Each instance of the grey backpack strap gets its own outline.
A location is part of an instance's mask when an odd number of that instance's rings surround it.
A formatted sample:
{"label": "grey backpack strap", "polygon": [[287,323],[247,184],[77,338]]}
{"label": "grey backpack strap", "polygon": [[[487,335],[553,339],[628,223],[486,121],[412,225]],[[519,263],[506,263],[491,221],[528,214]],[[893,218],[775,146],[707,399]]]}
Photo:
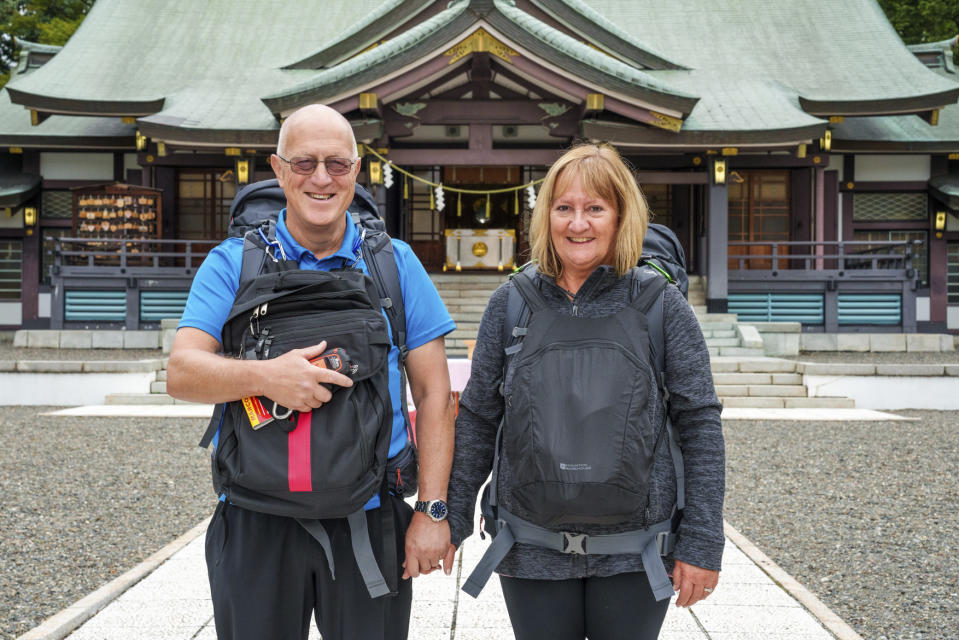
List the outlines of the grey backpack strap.
{"label": "grey backpack strap", "polygon": [[[347,516],[350,533],[352,548],[357,565],[372,599],[391,593],[376,562],[371,543],[367,526],[367,515],[363,508]],[[335,569],[331,543],[328,533],[320,520],[316,519],[306,519],[296,518],[297,522],[318,542],[324,551],[332,577],[335,581]]]}
{"label": "grey backpack strap", "polygon": [[685,485],[684,464],[678,436],[670,416],[669,393],[665,378],[665,354],[664,317],[665,292],[668,282],[658,272],[643,268],[635,267],[630,271],[631,285],[631,303],[646,315],[651,348],[656,362],[658,383],[663,396],[666,426],[671,458],[673,463],[677,492],[677,509],[681,511],[685,506]]}
{"label": "grey backpack strap", "polygon": [[[374,555],[367,525],[367,514],[362,507],[360,510],[349,515],[347,519],[349,525],[352,548],[357,565],[371,598],[381,597],[389,594],[390,590],[378,566]],[[389,509],[389,505],[383,504],[380,508]],[[388,543],[393,544],[392,538]]]}
{"label": "grey backpack strap", "polygon": [[297,522],[319,543],[323,550],[327,560],[332,579],[335,579],[335,569],[330,538],[325,528],[319,519],[308,519],[296,518]]}

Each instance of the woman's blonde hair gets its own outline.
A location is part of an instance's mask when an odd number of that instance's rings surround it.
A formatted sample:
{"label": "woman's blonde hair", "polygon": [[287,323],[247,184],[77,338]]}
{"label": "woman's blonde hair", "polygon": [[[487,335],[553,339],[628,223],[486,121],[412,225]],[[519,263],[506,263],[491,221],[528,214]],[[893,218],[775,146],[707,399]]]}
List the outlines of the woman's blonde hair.
{"label": "woman's blonde hair", "polygon": [[616,206],[618,213],[618,222],[613,248],[612,265],[620,278],[637,264],[642,254],[642,245],[648,226],[648,205],[632,174],[619,154],[610,144],[588,144],[576,145],[554,163],[548,172],[538,195],[531,219],[530,230],[531,258],[538,262],[539,272],[557,279],[562,273],[562,266],[552,241],[550,230],[550,212],[553,202],[565,192],[574,178],[579,176],[586,192]]}

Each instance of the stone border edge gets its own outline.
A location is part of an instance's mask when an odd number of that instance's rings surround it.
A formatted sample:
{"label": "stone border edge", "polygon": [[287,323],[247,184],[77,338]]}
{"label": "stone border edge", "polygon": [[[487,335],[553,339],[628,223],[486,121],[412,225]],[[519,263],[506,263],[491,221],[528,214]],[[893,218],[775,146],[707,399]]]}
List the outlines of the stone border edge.
{"label": "stone border edge", "polygon": [[121,595],[155,570],[174,554],[182,549],[205,531],[211,519],[207,518],[173,541],[166,545],[133,568],[57,613],[45,620],[40,624],[15,640],[62,640],[103,609]]}
{"label": "stone border edge", "polygon": [[823,626],[839,640],[864,640],[861,636],[803,585],[782,569],[741,533],[724,520],[724,533],[736,546],[776,583],[807,609]]}

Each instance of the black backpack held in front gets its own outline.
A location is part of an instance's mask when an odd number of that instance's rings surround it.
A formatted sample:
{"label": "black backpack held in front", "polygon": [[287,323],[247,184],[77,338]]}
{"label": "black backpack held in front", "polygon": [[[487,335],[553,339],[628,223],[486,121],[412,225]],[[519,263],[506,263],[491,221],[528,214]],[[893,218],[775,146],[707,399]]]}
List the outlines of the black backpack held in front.
{"label": "black backpack held in front", "polygon": [[[348,356],[353,387],[334,387],[333,397],[318,410],[302,414],[290,412],[264,397],[218,405],[200,446],[205,447],[219,434],[212,459],[214,489],[228,502],[250,510],[295,518],[321,544],[335,578],[330,539],[320,519],[347,518],[355,559],[372,598],[397,592],[396,522],[387,501],[390,491],[402,496],[415,491],[416,455],[411,443],[392,460],[388,460],[393,421],[388,364],[392,336],[399,349],[401,366],[405,356],[405,317],[391,242],[376,214],[367,210],[349,212],[353,222],[361,227],[361,252],[372,278],[351,264],[334,271],[299,270],[297,260],[288,259],[275,234],[276,210],[264,205],[277,199],[275,180],[238,193],[256,196],[248,204],[261,204],[263,211],[244,216],[243,208],[231,221],[231,230],[242,226],[244,242],[240,281],[235,301],[222,330],[221,342],[226,355],[246,359],[271,359],[295,349],[312,346],[323,340]],[[375,558],[368,532],[365,505],[377,494],[384,508],[377,510],[383,521],[382,549],[386,579]],[[256,401],[269,412],[267,423],[253,425],[243,401]],[[272,211],[272,215],[255,223],[255,219]]]}
{"label": "black backpack held in front", "polygon": [[[561,314],[548,307],[536,283],[535,267],[528,267],[512,277],[513,288],[529,309],[528,324],[512,328],[515,345],[507,341],[506,356],[512,375],[502,389],[506,408],[497,434],[492,477],[482,496],[481,509],[493,542],[462,589],[475,597],[515,543],[532,544],[571,554],[640,554],[655,597],[661,601],[674,593],[661,558],[675,547],[675,528],[683,505],[682,458],[670,419],[664,376],[663,297],[667,281],[651,266],[630,270],[631,293],[629,305],[615,315],[591,318]],[[676,473],[678,501],[670,518],[662,522],[649,522],[649,480],[655,452],[662,439],[667,438]],[[510,493],[519,513],[511,513],[500,504],[498,481],[500,459],[506,454],[512,474]],[[607,535],[589,535],[576,531],[577,525],[611,525],[642,520],[642,529]],[[646,410],[657,387],[665,403],[663,424],[651,424]]]}

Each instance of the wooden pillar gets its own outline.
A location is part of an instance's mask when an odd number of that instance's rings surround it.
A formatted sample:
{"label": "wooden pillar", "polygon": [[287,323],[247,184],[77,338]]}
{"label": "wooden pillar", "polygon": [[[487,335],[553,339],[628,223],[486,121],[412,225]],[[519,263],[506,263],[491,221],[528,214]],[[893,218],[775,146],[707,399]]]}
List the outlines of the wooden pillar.
{"label": "wooden pillar", "polygon": [[177,193],[176,168],[167,166],[154,166],[154,187],[162,190],[162,238],[176,238],[177,228],[177,222],[175,218],[175,208]]}
{"label": "wooden pillar", "polygon": [[707,289],[706,293],[707,313],[726,313],[728,308],[728,189],[726,184],[715,185],[713,178],[714,174],[713,162],[709,164],[710,183],[707,190],[707,250],[708,254],[707,267]]}

